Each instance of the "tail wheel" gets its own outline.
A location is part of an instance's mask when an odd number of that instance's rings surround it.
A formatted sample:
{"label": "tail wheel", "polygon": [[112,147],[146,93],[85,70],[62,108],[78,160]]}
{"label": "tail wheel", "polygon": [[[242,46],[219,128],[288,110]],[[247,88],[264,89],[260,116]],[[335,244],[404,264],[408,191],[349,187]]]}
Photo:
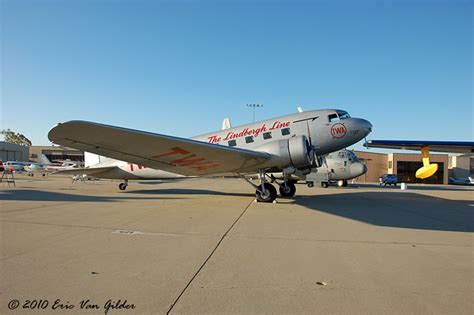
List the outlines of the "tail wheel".
{"label": "tail wheel", "polygon": [[285,184],[283,184],[279,187],[280,195],[283,197],[290,197],[294,196],[296,191],[296,187],[294,183],[289,181]]}
{"label": "tail wheel", "polygon": [[265,183],[263,184],[265,192],[266,193],[262,193],[260,190],[256,190],[256,197],[257,201],[262,202],[268,202],[266,203],[272,202],[276,199],[277,193],[276,189],[275,188],[272,184],[268,183]]}
{"label": "tail wheel", "polygon": [[124,183],[120,183],[119,185],[119,189],[123,191],[124,190],[126,189],[128,185],[127,185]]}

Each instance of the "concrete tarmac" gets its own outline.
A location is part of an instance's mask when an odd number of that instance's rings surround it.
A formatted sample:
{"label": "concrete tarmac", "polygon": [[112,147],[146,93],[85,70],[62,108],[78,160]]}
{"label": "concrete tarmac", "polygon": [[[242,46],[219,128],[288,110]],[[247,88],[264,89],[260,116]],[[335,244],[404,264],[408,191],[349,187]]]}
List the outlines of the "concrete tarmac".
{"label": "concrete tarmac", "polygon": [[473,314],[473,271],[474,191],[473,187],[422,185],[409,185],[408,191],[369,184],[345,188],[310,188],[298,184],[295,199],[279,198],[276,204],[254,203],[254,189],[241,179],[197,179],[163,182],[131,182],[126,191],[118,191],[118,183],[104,180],[72,184],[68,177],[33,178],[17,176],[17,188],[0,183],[0,314],[104,314],[108,305],[108,314],[428,314]]}

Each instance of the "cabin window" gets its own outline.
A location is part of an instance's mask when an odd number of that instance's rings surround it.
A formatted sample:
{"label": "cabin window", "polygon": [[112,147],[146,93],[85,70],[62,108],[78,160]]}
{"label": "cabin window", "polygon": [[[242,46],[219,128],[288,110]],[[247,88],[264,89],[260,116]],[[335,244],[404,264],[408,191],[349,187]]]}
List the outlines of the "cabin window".
{"label": "cabin window", "polygon": [[283,136],[291,134],[290,133],[290,128],[283,128],[281,131],[281,133]]}
{"label": "cabin window", "polygon": [[252,136],[249,136],[245,137],[246,144],[247,143],[253,143],[254,141],[254,137]]}
{"label": "cabin window", "polygon": [[231,146],[236,146],[237,145],[236,140],[230,140],[229,142],[228,140],[228,145]]}
{"label": "cabin window", "polygon": [[264,134],[263,132],[263,137],[265,140],[273,138],[272,137],[272,136],[271,132],[265,132]]}
{"label": "cabin window", "polygon": [[328,116],[329,122],[334,122],[339,121],[339,118],[337,114],[332,114]]}

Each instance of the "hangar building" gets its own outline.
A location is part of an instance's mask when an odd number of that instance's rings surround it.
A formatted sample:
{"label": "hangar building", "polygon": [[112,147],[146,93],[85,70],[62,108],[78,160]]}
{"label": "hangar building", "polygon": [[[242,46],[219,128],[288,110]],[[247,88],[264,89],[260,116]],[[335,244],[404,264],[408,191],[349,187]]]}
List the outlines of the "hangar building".
{"label": "hangar building", "polygon": [[79,161],[84,162],[84,152],[71,148],[60,146],[31,146],[29,152],[29,160],[37,162],[41,162],[41,154],[45,154],[47,158],[51,161],[58,160],[65,160],[67,159],[75,161]]}
{"label": "hangar building", "polygon": [[0,160],[4,162],[9,161],[28,161],[28,157],[29,147],[27,146],[18,145],[2,141],[0,141]]}
{"label": "hangar building", "polygon": [[367,152],[368,151],[355,151],[356,155],[360,158],[364,160],[368,167],[368,172],[356,179],[360,182],[378,182],[380,176],[386,173],[389,174],[397,174],[399,182],[416,183],[439,184],[448,184],[449,174],[448,170],[449,154],[430,154],[430,162],[437,163],[439,167],[437,172],[432,177],[422,180],[415,177],[416,170],[423,166],[420,153],[409,154],[405,153],[392,153],[388,154]]}

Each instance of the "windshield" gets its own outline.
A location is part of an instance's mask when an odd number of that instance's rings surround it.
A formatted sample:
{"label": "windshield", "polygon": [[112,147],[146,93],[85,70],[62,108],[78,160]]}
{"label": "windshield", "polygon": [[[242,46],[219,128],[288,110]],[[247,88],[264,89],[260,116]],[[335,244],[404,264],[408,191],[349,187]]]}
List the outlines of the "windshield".
{"label": "windshield", "polygon": [[350,151],[348,153],[350,158],[352,158],[352,160],[357,161],[359,160],[357,156],[356,156],[354,152]]}
{"label": "windshield", "polygon": [[351,118],[351,116],[345,111],[337,111],[337,113],[338,115],[341,120],[349,118]]}
{"label": "windshield", "polygon": [[338,155],[339,158],[346,158],[346,156],[347,156],[345,151],[341,151],[343,152],[339,152]]}

